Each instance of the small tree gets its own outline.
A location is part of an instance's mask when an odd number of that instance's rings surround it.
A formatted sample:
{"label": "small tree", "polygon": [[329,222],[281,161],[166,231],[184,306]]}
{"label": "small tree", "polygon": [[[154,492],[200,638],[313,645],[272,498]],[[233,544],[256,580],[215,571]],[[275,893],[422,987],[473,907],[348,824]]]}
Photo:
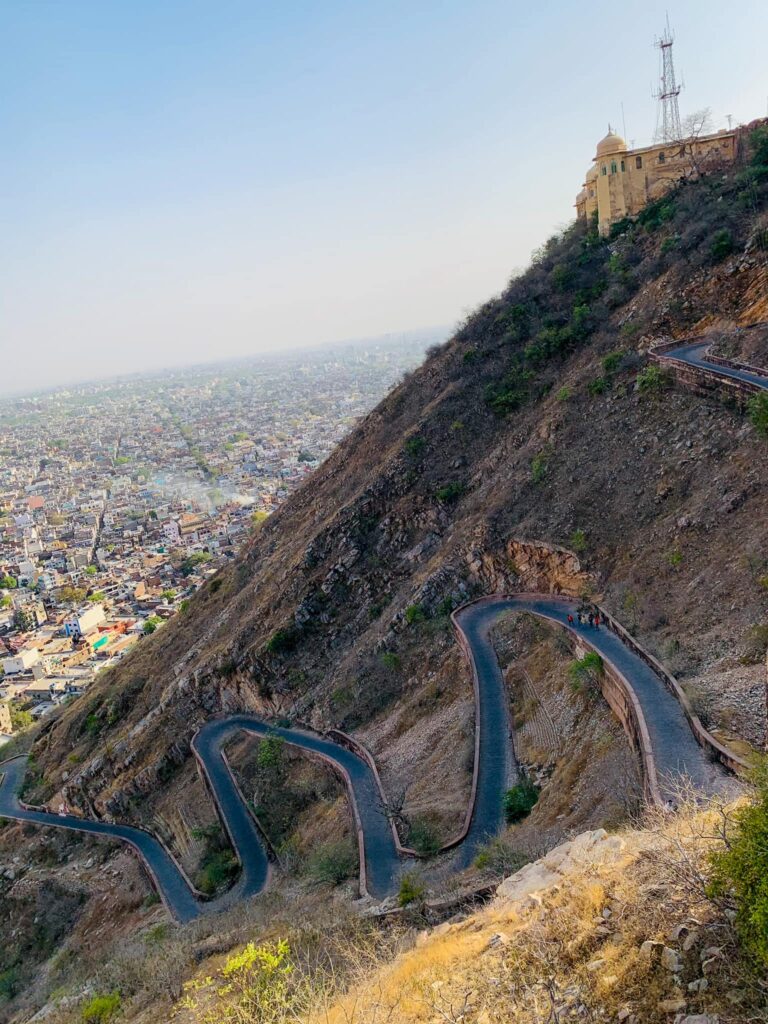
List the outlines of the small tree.
{"label": "small tree", "polygon": [[260,768],[271,770],[280,768],[282,765],[285,741],[282,736],[271,732],[260,741],[257,759],[257,763]]}
{"label": "small tree", "polygon": [[405,907],[414,902],[420,901],[423,897],[425,892],[425,888],[423,884],[417,876],[409,872],[404,875],[401,880],[398,896],[398,902],[401,907]]}
{"label": "small tree", "polygon": [[571,535],[569,541],[570,546],[573,551],[578,554],[585,553],[587,546],[586,533],[581,529],[576,529]]}
{"label": "small tree", "polygon": [[529,815],[538,800],[539,794],[539,789],[527,776],[523,776],[521,781],[505,792],[504,799],[504,811],[507,822],[511,824],[517,823]]}
{"label": "small tree", "polygon": [[668,372],[655,365],[649,365],[637,377],[637,387],[640,394],[645,397],[654,397],[659,395],[671,385],[671,378]]}
{"label": "small tree", "polygon": [[713,129],[712,113],[710,108],[703,108],[685,117],[681,123],[683,153],[688,165],[686,177],[690,178],[699,177],[716,164],[719,158],[717,149],[702,150],[698,143],[701,137],[712,133]]}
{"label": "small tree", "polygon": [[604,671],[603,659],[596,652],[590,651],[582,658],[573,661],[568,670],[571,681],[572,688],[577,691],[586,685],[593,689],[597,688]]}
{"label": "small tree", "polygon": [[14,614],[14,624],[20,632],[28,632],[34,629],[37,623],[35,618],[29,610],[25,608],[18,608]]}
{"label": "small tree", "polygon": [[426,614],[422,605],[417,603],[408,606],[405,610],[405,616],[406,622],[410,625],[424,621],[426,617]]}
{"label": "small tree", "polygon": [[762,392],[751,397],[748,403],[747,408],[749,417],[752,424],[761,436],[768,438],[768,393]]}
{"label": "small tree", "polygon": [[114,991],[107,994],[92,996],[81,1009],[81,1019],[84,1024],[108,1024],[118,1013],[121,1007],[121,997],[119,991]]}
{"label": "small tree", "polygon": [[747,950],[764,968],[768,968],[768,764],[764,761],[756,775],[756,793],[753,803],[735,812],[733,828],[725,834],[726,848],[712,855],[713,874],[710,885],[710,894],[734,905],[737,930]]}

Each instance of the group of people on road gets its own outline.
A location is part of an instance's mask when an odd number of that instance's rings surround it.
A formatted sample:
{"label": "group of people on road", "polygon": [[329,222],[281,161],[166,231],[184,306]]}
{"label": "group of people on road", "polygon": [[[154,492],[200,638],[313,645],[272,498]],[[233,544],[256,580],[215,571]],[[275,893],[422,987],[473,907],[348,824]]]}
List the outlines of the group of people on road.
{"label": "group of people on road", "polygon": [[[601,614],[598,608],[580,608],[577,610],[576,617],[580,626],[586,625],[590,628],[599,629],[601,624],[605,624],[605,618]],[[569,612],[567,617],[568,625],[574,628],[575,622],[574,615]]]}

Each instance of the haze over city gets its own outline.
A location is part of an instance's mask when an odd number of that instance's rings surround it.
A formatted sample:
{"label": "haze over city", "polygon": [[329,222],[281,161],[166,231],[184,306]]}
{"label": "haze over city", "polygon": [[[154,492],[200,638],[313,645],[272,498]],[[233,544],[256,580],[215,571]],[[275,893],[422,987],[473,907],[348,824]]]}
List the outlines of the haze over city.
{"label": "haze over city", "polygon": [[[564,1],[535,6],[489,0],[476,3],[303,4],[299,5],[171,3],[4,3],[4,56],[0,77],[4,155],[0,175],[4,246],[0,260],[2,393],[125,372],[453,323],[506,280],[550,231],[573,218],[572,195],[609,120],[639,145],[651,139],[656,112],[651,93],[658,58],[651,45],[669,5],[654,0],[638,10],[602,2],[586,11]],[[768,7],[757,0],[739,5],[739,23],[721,3],[687,1],[669,7],[684,84],[683,113],[710,106],[716,127],[764,114]]]}

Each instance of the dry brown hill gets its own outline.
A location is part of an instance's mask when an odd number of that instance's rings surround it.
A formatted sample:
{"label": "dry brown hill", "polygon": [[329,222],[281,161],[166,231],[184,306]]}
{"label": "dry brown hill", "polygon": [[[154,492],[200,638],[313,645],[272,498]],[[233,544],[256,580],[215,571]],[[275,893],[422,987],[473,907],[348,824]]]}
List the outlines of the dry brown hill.
{"label": "dry brown hill", "polygon": [[[239,559],[208,582],[181,613],[48,724],[35,742],[26,795],[40,801],[61,795],[87,812],[153,824],[193,871],[199,866],[201,835],[216,829],[215,815],[188,752],[194,728],[213,715],[240,709],[357,732],[374,749],[390,792],[407,789],[406,810],[447,836],[463,816],[471,767],[472,706],[470,680],[448,624],[450,608],[476,593],[561,586],[568,569],[558,547],[576,550],[582,563],[577,586],[602,594],[607,607],[680,677],[707,723],[760,746],[765,740],[765,625],[768,608],[768,446],[742,410],[674,388],[646,373],[649,344],[663,335],[683,336],[760,321],[765,312],[768,169],[756,162],[752,169],[684,186],[602,240],[590,226],[577,224],[541,248],[528,271],[468,318],[453,336],[373,411],[301,489],[255,533]],[[315,798],[329,815],[338,795],[320,783],[310,799],[296,767],[297,806],[304,815]]]}
{"label": "dry brown hill", "polygon": [[[469,594],[547,584],[553,563],[521,579],[519,538],[576,548],[610,608],[693,688],[706,716],[759,744],[765,735],[762,682],[754,636],[766,612],[768,448],[740,411],[672,389],[644,394],[637,386],[651,339],[663,334],[689,335],[714,322],[749,323],[764,294],[767,271],[754,214],[740,202],[745,185],[737,179],[688,185],[608,242],[578,224],[544,247],[528,272],[466,320],[453,338],[378,406],[302,489],[256,533],[239,560],[204,587],[187,612],[150,639],[85,698],[52,722],[34,749],[44,797],[63,789],[71,802],[120,815],[138,814],[145,793],[157,800],[188,758],[188,741],[197,723],[221,711],[242,708],[361,731],[375,742],[377,721],[408,704],[400,736],[388,738],[429,766],[430,790],[457,792],[455,740],[469,734],[462,664],[447,627],[447,610]],[[734,251],[722,258],[713,241],[726,231]],[[726,673],[727,697],[716,683]]]}

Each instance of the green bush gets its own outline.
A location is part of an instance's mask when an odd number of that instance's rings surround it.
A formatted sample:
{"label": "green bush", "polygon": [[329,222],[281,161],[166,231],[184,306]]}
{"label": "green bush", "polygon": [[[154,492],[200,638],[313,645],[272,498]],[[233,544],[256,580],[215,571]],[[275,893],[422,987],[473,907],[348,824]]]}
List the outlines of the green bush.
{"label": "green bush", "polygon": [[539,794],[539,788],[524,776],[521,781],[505,792],[503,804],[506,820],[511,824],[518,822],[528,816],[538,800]]}
{"label": "green bush", "polygon": [[715,261],[720,261],[724,259],[734,251],[735,247],[734,241],[731,232],[727,229],[720,229],[713,237],[710,246],[710,256]]}
{"label": "green bush", "polygon": [[570,535],[569,542],[569,546],[575,553],[580,554],[585,552],[587,546],[586,533],[581,529],[577,529]]}
{"label": "green bush", "polygon": [[[31,713],[15,702],[9,702],[9,707],[12,729],[15,732],[21,731],[31,727],[34,723],[34,719]],[[101,723],[99,723],[99,728],[101,727]]]}
{"label": "green bush", "polygon": [[104,726],[104,720],[94,712],[90,712],[86,717],[84,721],[84,728],[87,733],[92,736],[97,736]]}
{"label": "green bush", "polygon": [[682,552],[679,548],[675,548],[666,555],[666,560],[671,567],[676,569],[683,563],[684,557]]}
{"label": "green bush", "polygon": [[442,503],[454,503],[464,493],[465,487],[462,482],[454,481],[439,488],[436,492],[436,498]]}
{"label": "green bush", "polygon": [[402,877],[398,894],[398,902],[401,907],[404,907],[423,898],[425,892],[425,888],[422,882],[413,873],[409,872]]}
{"label": "green bush", "polygon": [[503,416],[520,408],[531,396],[532,383],[535,378],[533,371],[516,366],[511,369],[502,379],[499,383],[489,384],[486,389],[486,400],[494,412],[501,416]]}
{"label": "green bush", "polygon": [[411,824],[408,834],[408,842],[410,846],[423,856],[427,857],[432,856],[440,850],[442,842],[439,832],[432,823],[423,818],[417,818]]}
{"label": "green bush", "polygon": [[737,929],[746,950],[765,969],[768,965],[768,769],[764,762],[757,774],[755,798],[751,804],[736,811],[734,824],[728,836],[726,848],[713,854],[711,860],[713,872],[709,887],[710,895],[734,903]]}
{"label": "green bush", "polygon": [[649,203],[639,214],[637,220],[648,232],[652,232],[656,230],[664,224],[673,219],[676,211],[676,207],[674,201],[667,197],[662,197],[653,203]]}
{"label": "green bush", "polygon": [[761,436],[768,437],[768,393],[762,392],[751,397],[748,402],[747,409],[750,420],[752,424]]}
{"label": "green bush", "polygon": [[401,665],[401,658],[394,652],[388,651],[381,654],[381,660],[384,667],[391,671],[396,671],[400,669]]}
{"label": "green bush", "polygon": [[282,765],[285,741],[283,737],[275,733],[269,733],[261,739],[258,750],[257,763],[259,767],[268,770],[277,768]]}
{"label": "green bush", "polygon": [[350,842],[345,840],[323,844],[313,853],[308,862],[308,874],[319,883],[336,886],[356,873],[358,861],[357,854]]}
{"label": "green bush", "polygon": [[81,1019],[84,1024],[106,1024],[116,1016],[121,1007],[121,996],[117,990],[110,993],[102,995],[95,995],[81,1008]]}
{"label": "green bush", "polygon": [[568,670],[572,688],[577,692],[586,684],[593,687],[597,685],[604,671],[603,661],[600,655],[593,651],[589,651],[583,658],[574,660]]}
{"label": "green bush", "polygon": [[557,392],[555,397],[557,401],[562,403],[567,402],[571,398],[572,394],[572,389],[567,386],[562,386]]}
{"label": "green bush", "polygon": [[230,849],[212,849],[203,859],[197,881],[197,886],[199,890],[207,895],[212,895],[229,884],[239,871],[239,863]]}
{"label": "green bush", "polygon": [[424,621],[426,618],[426,614],[422,605],[420,604],[412,604],[405,609],[405,620],[410,625]]}
{"label": "green bush", "polygon": [[768,173],[768,126],[764,125],[754,130],[750,137],[750,145],[752,152],[751,162],[752,166],[760,169],[764,169]]}
{"label": "green bush", "polygon": [[199,566],[207,563],[212,560],[212,555],[207,552],[194,552],[181,563],[181,571],[184,576],[190,575]]}
{"label": "green bush", "polygon": [[620,367],[625,354],[624,350],[615,350],[603,357],[602,362],[604,373],[609,374],[615,373]]}
{"label": "green bush", "polygon": [[17,966],[12,966],[0,972],[0,1000],[5,1001],[9,1001],[14,998],[18,991],[19,983],[19,971]]}
{"label": "green bush", "polygon": [[667,389],[671,384],[671,379],[668,372],[655,365],[649,365],[639,373],[636,381],[638,390],[641,395],[648,396],[657,395]]}
{"label": "green bush", "polygon": [[270,653],[283,653],[289,651],[295,647],[297,639],[297,632],[294,626],[290,626],[275,631],[267,642],[266,647]]}
{"label": "green bush", "polygon": [[423,453],[426,446],[426,440],[420,436],[415,436],[408,439],[405,443],[405,450],[407,454],[413,458],[417,458]]}
{"label": "green bush", "polygon": [[543,451],[535,456],[531,462],[531,478],[533,482],[537,484],[542,482],[547,475],[549,457],[547,452]]}
{"label": "green bush", "polygon": [[587,388],[589,394],[594,397],[602,394],[609,388],[609,382],[605,377],[601,376],[594,379],[588,383]]}

